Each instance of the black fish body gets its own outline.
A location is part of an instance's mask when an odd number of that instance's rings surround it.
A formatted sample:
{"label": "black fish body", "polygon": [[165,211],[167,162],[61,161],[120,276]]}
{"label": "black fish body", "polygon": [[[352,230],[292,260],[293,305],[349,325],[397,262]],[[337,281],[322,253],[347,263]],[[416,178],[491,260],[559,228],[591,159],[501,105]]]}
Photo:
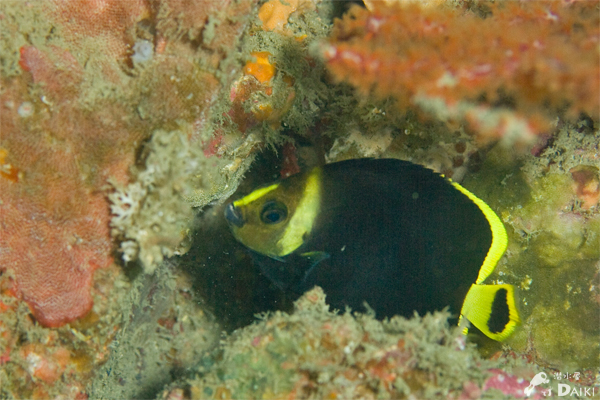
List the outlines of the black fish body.
{"label": "black fish body", "polygon": [[322,251],[331,256],[319,263],[294,290],[302,292],[317,284],[323,288],[331,305],[338,308],[348,305],[355,309],[362,309],[364,300],[382,316],[402,315],[409,316],[415,311],[421,314],[450,305],[453,313],[458,315],[463,300],[471,284],[475,282],[492,240],[489,223],[473,202],[452,187],[449,182],[432,171],[413,164],[389,160],[373,163],[370,159],[332,164],[322,169],[323,186],[328,188],[323,194],[321,208],[314,231],[306,239],[299,252]]}
{"label": "black fish body", "polygon": [[[255,256],[264,273],[282,289],[302,293],[316,285],[323,287],[330,306],[343,310],[345,306],[361,311],[365,302],[376,311],[377,317],[390,317],[396,314],[411,317],[415,311],[422,314],[449,306],[452,313],[457,317],[472,286],[480,286],[472,293],[484,293],[491,309],[494,302],[512,303],[502,307],[506,314],[500,317],[499,328],[492,328],[491,337],[500,340],[497,329],[504,335],[509,322],[519,322],[510,285],[503,285],[508,292],[503,298],[498,286],[487,290],[488,285],[477,285],[491,273],[506,247],[506,234],[500,221],[487,205],[460,186],[422,166],[394,159],[358,159],[329,164],[261,189],[229,205],[226,215],[238,240],[255,251]],[[294,230],[284,226],[294,218],[302,221]],[[274,234],[260,229],[280,225],[279,233]],[[475,294],[470,306],[477,308],[480,294]],[[238,218],[241,227],[230,223]],[[285,214],[284,220],[270,221]],[[491,320],[490,309],[486,318]]]}

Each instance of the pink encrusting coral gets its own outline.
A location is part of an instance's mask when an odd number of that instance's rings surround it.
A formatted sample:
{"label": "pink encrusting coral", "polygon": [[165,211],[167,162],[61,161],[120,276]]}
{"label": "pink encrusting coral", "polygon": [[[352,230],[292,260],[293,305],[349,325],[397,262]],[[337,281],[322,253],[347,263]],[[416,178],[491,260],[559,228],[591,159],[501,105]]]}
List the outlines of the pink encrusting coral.
{"label": "pink encrusting coral", "polygon": [[[18,172],[15,179],[0,179],[0,188],[2,221],[0,261],[1,268],[14,275],[17,295],[26,301],[38,321],[47,326],[59,326],[82,316],[90,310],[92,303],[90,292],[94,271],[112,263],[108,202],[102,188],[109,176],[126,183],[127,170],[133,159],[133,144],[141,137],[140,133],[126,127],[124,111],[118,106],[106,104],[102,112],[91,114],[78,105],[84,74],[83,68],[68,50],[54,46],[41,50],[33,46],[25,46],[20,49],[19,64],[23,71],[22,77],[9,81],[2,97],[3,109],[1,146],[5,154],[3,164]],[[27,94],[28,86],[37,87],[39,98]]]}
{"label": "pink encrusting coral", "polygon": [[65,190],[64,195],[51,200],[46,205],[56,209],[49,211],[46,206],[37,205],[35,199],[29,202],[22,201],[18,203],[12,200],[13,192],[5,186],[20,184],[3,182],[0,186],[3,203],[0,207],[3,218],[0,238],[3,247],[0,259],[4,267],[13,273],[18,291],[22,297],[28,304],[37,320],[46,326],[58,326],[84,315],[90,310],[92,303],[90,292],[93,274],[97,268],[107,266],[111,261],[110,252],[111,246],[107,224],[108,213],[104,199],[98,194],[94,195],[81,188],[67,186],[63,180],[56,185],[46,186],[46,190],[57,192]]}
{"label": "pink encrusting coral", "polygon": [[[221,86],[214,73],[224,56],[223,47],[231,48],[245,26],[245,18],[220,24],[209,32],[205,28],[210,18],[227,8],[227,15],[247,15],[253,3],[249,1],[213,3],[182,0],[164,1],[75,0],[42,2],[29,4],[17,2],[1,9],[2,31],[9,45],[2,71],[0,159],[0,271],[14,279],[14,295],[27,303],[36,319],[45,326],[57,327],[81,317],[92,307],[91,287],[95,270],[111,265],[115,248],[113,238],[123,233],[111,225],[110,192],[131,183],[136,150],[155,130],[181,128],[187,137],[197,137],[200,128],[206,124],[208,108]],[[149,245],[177,245],[182,230],[177,224],[177,240],[149,237]],[[28,26],[39,16],[41,26]],[[181,182],[173,196],[180,198]],[[146,227],[132,227],[132,231],[143,231]],[[200,67],[199,58],[207,62]]]}
{"label": "pink encrusting coral", "polygon": [[[86,53],[91,56],[89,61],[92,65],[96,64],[106,79],[117,83],[121,81],[120,70],[123,66],[129,63],[128,59],[135,41],[136,31],[136,24],[151,15],[151,11],[147,1],[141,0],[73,0],[69,1],[51,0],[43,4],[48,17],[61,27],[62,38],[75,49]],[[93,53],[88,52],[91,46],[95,49]]]}
{"label": "pink encrusting coral", "polygon": [[[525,389],[529,386],[529,381],[523,378],[508,373],[499,369],[494,368],[487,371],[493,374],[490,378],[487,379],[484,385],[484,391],[488,391],[494,389],[499,391],[503,394],[511,397],[512,398],[522,398],[526,397]],[[540,399],[543,397],[537,392],[530,397],[526,396],[532,399]]]}
{"label": "pink encrusting coral", "polygon": [[[127,180],[127,168],[134,158],[124,153],[132,151],[132,144],[140,136],[112,118],[123,115],[116,107],[107,106],[105,114],[88,115],[75,105],[84,73],[73,56],[66,50],[52,47],[52,53],[44,52],[32,46],[21,48],[20,64],[24,71],[23,79],[9,82],[2,96],[3,111],[2,128],[3,169],[13,174],[3,174],[0,180],[0,211],[2,215],[0,237],[0,267],[14,276],[17,295],[26,301],[38,321],[47,326],[58,326],[82,316],[90,310],[92,303],[90,292],[94,271],[112,263],[108,203],[102,188],[109,176],[122,181]],[[41,101],[27,95],[27,85],[36,84],[42,89]],[[115,144],[121,145],[121,150],[114,150]]]}

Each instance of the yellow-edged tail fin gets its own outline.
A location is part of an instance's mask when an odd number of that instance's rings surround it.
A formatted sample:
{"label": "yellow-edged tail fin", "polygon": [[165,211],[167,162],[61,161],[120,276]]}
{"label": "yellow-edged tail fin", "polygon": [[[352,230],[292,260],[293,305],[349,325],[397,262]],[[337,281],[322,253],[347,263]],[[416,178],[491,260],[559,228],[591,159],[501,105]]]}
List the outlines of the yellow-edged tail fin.
{"label": "yellow-edged tail fin", "polygon": [[516,307],[514,286],[509,284],[495,285],[485,285],[473,284],[466,296],[461,311],[461,317],[465,317],[476,327],[487,336],[496,341],[502,341],[509,337],[520,323],[520,318]]}

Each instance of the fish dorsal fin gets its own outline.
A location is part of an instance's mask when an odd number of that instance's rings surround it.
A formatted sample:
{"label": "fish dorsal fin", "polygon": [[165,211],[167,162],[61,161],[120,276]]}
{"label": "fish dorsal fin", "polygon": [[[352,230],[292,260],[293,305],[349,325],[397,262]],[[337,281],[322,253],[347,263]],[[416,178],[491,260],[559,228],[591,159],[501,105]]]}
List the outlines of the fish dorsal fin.
{"label": "fish dorsal fin", "polygon": [[520,323],[520,318],[516,307],[514,286],[509,284],[495,285],[481,285],[473,284],[470,289],[465,298],[461,312],[461,318],[465,317],[476,327],[487,336],[496,341],[502,341],[509,337]]}

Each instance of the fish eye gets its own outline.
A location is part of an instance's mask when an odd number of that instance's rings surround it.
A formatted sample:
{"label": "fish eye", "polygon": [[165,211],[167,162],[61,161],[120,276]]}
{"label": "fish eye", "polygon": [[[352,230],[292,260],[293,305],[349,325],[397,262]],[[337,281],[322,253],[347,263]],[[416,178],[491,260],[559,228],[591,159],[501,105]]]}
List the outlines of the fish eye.
{"label": "fish eye", "polygon": [[286,219],[287,215],[287,207],[283,203],[276,201],[269,201],[263,206],[260,217],[262,222],[266,224],[276,224]]}

